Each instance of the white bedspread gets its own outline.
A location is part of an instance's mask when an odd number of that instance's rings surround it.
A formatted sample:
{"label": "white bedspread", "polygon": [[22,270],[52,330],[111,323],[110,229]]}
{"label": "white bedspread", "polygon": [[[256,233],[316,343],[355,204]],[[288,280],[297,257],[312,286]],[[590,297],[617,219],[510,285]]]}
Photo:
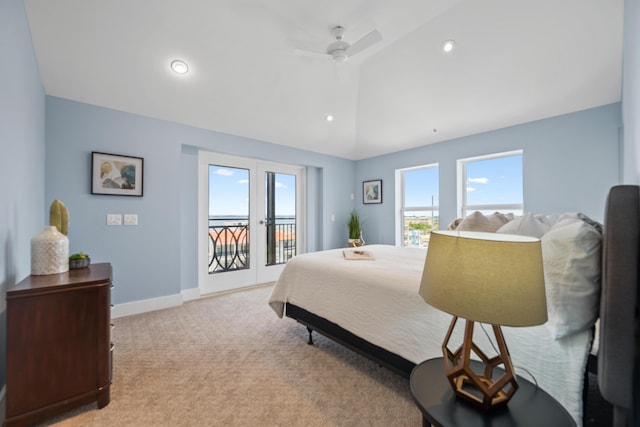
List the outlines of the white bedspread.
{"label": "white bedspread", "polygon": [[[428,359],[442,356],[441,345],[451,320],[451,316],[426,304],[418,293],[426,253],[425,249],[377,245],[370,245],[365,248],[374,254],[376,260],[345,260],[341,249],[298,255],[288,262],[275,285],[269,303],[279,317],[283,316],[285,303],[291,303],[333,322],[360,337],[416,364]],[[559,340],[552,339],[545,325],[524,328],[502,328],[517,374],[532,381],[529,371],[535,378],[540,387],[556,398],[576,420],[577,425],[582,425],[582,397],[583,381],[591,340],[591,330],[586,330]],[[474,339],[490,355],[490,345],[480,329],[476,328]],[[463,322],[459,322],[451,346],[457,346],[462,340]]]}

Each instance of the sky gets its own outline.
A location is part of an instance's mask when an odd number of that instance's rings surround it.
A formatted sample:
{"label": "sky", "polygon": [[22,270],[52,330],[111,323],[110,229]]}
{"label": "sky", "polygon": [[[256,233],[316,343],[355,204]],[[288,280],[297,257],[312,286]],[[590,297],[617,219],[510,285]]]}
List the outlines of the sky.
{"label": "sky", "polygon": [[504,204],[523,203],[522,157],[522,155],[512,156],[476,161],[467,163],[467,205],[488,204]]}
{"label": "sky", "polygon": [[[237,168],[209,165],[209,216],[240,215],[247,216],[249,207],[249,170]],[[295,212],[295,175],[276,173],[276,216],[293,216]]]}
{"label": "sky", "polygon": [[[522,155],[518,155],[467,162],[467,203],[471,205],[483,204],[523,203]],[[245,169],[210,165],[209,184],[210,191],[209,212],[211,216],[240,215],[247,215],[249,203],[249,171]],[[418,206],[426,207],[439,205],[439,171],[437,167],[430,167],[405,171],[405,207]],[[295,212],[295,176],[277,173],[276,178],[276,216],[293,216]]]}
{"label": "sky", "polygon": [[[467,162],[467,180],[466,184],[467,198],[467,205],[489,204],[523,203],[522,155],[518,155]],[[432,167],[405,171],[405,207],[426,207],[439,205],[439,188],[438,167]]]}

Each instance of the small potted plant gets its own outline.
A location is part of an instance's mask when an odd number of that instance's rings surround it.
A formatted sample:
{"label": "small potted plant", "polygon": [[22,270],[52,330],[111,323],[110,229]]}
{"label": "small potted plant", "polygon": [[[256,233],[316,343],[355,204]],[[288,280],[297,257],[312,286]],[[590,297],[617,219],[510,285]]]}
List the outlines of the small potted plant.
{"label": "small potted plant", "polygon": [[362,238],[361,223],[359,215],[357,211],[353,210],[351,212],[347,223],[349,236],[348,245],[350,247],[355,247],[362,246],[363,244]]}
{"label": "small potted plant", "polygon": [[79,269],[88,267],[90,263],[90,259],[89,255],[82,252],[78,252],[80,253],[75,253],[69,256],[69,269]]}

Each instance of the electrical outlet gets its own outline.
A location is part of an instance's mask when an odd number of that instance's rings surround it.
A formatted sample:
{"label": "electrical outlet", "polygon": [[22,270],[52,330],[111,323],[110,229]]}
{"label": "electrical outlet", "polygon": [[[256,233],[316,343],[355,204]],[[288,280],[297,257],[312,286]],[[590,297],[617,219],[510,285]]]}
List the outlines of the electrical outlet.
{"label": "electrical outlet", "polygon": [[117,226],[122,225],[122,216],[119,214],[107,214],[107,225]]}
{"label": "electrical outlet", "polygon": [[124,214],[124,225],[138,225],[138,215],[136,214]]}

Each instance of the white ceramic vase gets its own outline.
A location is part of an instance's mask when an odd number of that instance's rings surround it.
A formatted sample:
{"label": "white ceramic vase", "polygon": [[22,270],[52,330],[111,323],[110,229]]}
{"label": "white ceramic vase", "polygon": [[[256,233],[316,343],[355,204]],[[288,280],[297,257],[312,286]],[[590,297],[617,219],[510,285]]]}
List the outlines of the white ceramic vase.
{"label": "white ceramic vase", "polygon": [[67,236],[59,232],[55,226],[49,226],[31,240],[31,275],[44,275],[62,273],[69,270],[69,242]]}

